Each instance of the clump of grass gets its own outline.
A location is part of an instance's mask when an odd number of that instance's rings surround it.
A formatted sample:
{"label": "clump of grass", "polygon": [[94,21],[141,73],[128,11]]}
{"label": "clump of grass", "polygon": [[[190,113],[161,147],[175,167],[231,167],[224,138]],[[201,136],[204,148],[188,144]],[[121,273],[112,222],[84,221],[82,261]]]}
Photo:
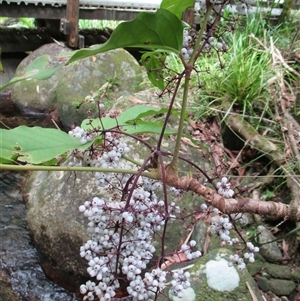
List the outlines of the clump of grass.
{"label": "clump of grass", "polygon": [[233,110],[246,116],[255,116],[259,115],[262,118],[272,114],[270,108],[270,88],[268,85],[268,80],[275,75],[272,69],[272,59],[271,54],[259,48],[259,45],[249,36],[252,34],[264,41],[268,35],[271,34],[269,26],[260,13],[257,16],[244,19],[238,30],[234,33],[228,33],[225,40],[228,48],[228,52],[221,57],[224,68],[220,69],[220,65],[213,55],[211,59],[207,59],[199,62],[202,69],[208,64],[209,73],[203,73],[202,76],[204,85],[195,101],[194,110],[199,106],[197,118],[201,118],[204,115],[214,115],[221,112],[226,115]]}
{"label": "clump of grass", "polygon": [[79,28],[82,29],[102,29],[107,28],[114,29],[118,26],[117,25],[121,23],[121,21],[105,20],[90,20],[82,19],[80,20],[79,21]]}
{"label": "clump of grass", "polygon": [[245,114],[252,114],[259,109],[259,111],[264,110],[268,104],[269,94],[268,80],[273,76],[271,56],[269,53],[255,49],[255,46],[244,47],[244,39],[239,38],[233,42],[232,51],[226,60],[226,67],[217,80],[219,89],[216,92],[217,97],[222,98],[230,102],[232,106]]}
{"label": "clump of grass", "polygon": [[35,28],[34,18],[18,18],[18,19],[6,17],[0,17],[0,27],[19,28]]}

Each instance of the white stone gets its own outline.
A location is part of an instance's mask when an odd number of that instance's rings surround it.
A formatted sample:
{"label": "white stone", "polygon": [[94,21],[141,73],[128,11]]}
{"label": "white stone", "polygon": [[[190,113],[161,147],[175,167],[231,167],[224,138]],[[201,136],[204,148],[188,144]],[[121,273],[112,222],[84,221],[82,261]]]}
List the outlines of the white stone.
{"label": "white stone", "polygon": [[169,300],[174,301],[195,301],[196,299],[196,295],[194,290],[190,287],[183,291],[184,294],[182,298],[180,298],[171,294],[170,290],[169,292]]}
{"label": "white stone", "polygon": [[234,266],[230,267],[228,265],[228,261],[224,259],[221,259],[217,261],[215,260],[211,260],[206,263],[206,272],[207,282],[210,287],[216,290],[221,291],[231,291],[238,287],[240,279],[239,275],[237,271]]}

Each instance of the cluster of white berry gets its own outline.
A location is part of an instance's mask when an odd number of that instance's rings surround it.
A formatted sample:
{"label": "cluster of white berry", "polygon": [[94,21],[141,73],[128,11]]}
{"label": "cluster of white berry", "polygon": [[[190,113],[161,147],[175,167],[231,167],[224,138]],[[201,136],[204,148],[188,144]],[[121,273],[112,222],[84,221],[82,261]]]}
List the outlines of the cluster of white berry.
{"label": "cluster of white berry", "polygon": [[196,242],[195,240],[191,240],[188,244],[184,244],[181,246],[181,250],[183,251],[189,261],[190,260],[200,257],[202,255],[200,251],[198,250],[197,250],[194,252],[192,252],[193,248],[196,246]]}
{"label": "cluster of white berry", "polygon": [[[121,162],[122,156],[129,153],[131,149],[128,147],[126,142],[121,139],[117,139],[114,135],[110,133],[106,133],[104,142],[105,144],[105,150],[100,153],[99,152],[99,156],[95,157],[92,163],[93,166],[98,167],[107,168],[132,169],[132,165],[126,163],[126,161]],[[129,180],[129,175],[121,174],[114,174],[110,173],[96,172],[94,175],[95,179],[95,183],[100,186],[112,185],[114,182],[118,185],[124,184]]]}
{"label": "cluster of white berry", "polygon": [[[89,220],[87,230],[90,238],[80,249],[80,256],[88,261],[87,271],[91,277],[95,278],[97,282],[89,281],[81,285],[80,290],[84,295],[84,300],[94,300],[109,301],[114,298],[116,291],[120,286],[120,280],[126,278],[128,284],[127,291],[134,301],[150,300],[160,292],[166,285],[166,272],[158,268],[146,273],[142,279],[142,272],[153,257],[155,250],[153,243],[154,237],[164,227],[167,220],[175,220],[181,209],[173,202],[166,204],[164,200],[159,199],[155,192],[159,188],[161,188],[161,183],[145,177],[139,177],[129,199],[130,188],[133,180],[130,176],[113,172],[114,168],[134,169],[133,164],[125,162],[123,156],[129,153],[130,149],[125,141],[116,134],[112,133],[105,133],[102,146],[91,156],[89,152],[80,152],[81,158],[86,165],[113,169],[110,173],[95,172],[95,183],[108,191],[111,197],[107,199],[96,197],[80,206],[79,211]],[[187,273],[182,274],[178,272],[174,274],[178,282],[176,286],[172,286],[172,290],[176,295],[180,296],[185,288],[189,286]],[[184,251],[189,260],[200,256],[202,252],[193,250],[197,242],[191,241]],[[182,192],[174,188],[170,189],[176,196]],[[86,133],[78,128],[75,133]],[[129,190],[124,193],[125,189]]]}
{"label": "cluster of white berry", "polygon": [[230,245],[231,245],[238,242],[238,238],[231,238],[230,233],[231,228],[232,230],[232,224],[230,221],[228,216],[226,215],[220,216],[216,215],[211,217],[211,225],[210,230],[212,234],[216,234],[219,235],[220,239],[224,242]]}
{"label": "cluster of white berry", "polygon": [[[233,3],[227,0],[208,0],[213,5],[213,9],[208,17],[208,25],[212,27],[218,15],[217,21],[221,17],[225,9],[229,9],[231,13],[236,13],[240,15],[247,15],[253,13],[253,8],[251,5],[256,1],[252,0],[238,0],[234,1],[235,7]],[[207,12],[207,0],[196,0],[194,4],[194,23],[200,25],[200,28],[203,23]],[[221,37],[216,37],[204,32],[202,37],[205,42],[206,40],[205,49],[209,49],[212,48],[217,51],[222,51],[226,50],[224,42]],[[184,59],[188,60],[190,55],[188,54],[193,52],[192,51],[191,47],[186,47],[185,42],[189,34],[184,33],[184,41],[182,50],[182,54]]]}
{"label": "cluster of white berry", "polygon": [[185,272],[181,269],[174,272],[173,273],[173,279],[171,282],[171,286],[172,284],[170,291],[171,294],[180,298],[182,298],[184,295],[184,290],[190,287],[190,281],[189,283],[190,274],[189,272]]}
{"label": "cluster of white berry", "polygon": [[228,182],[228,178],[226,177],[222,177],[221,182],[218,182],[216,186],[217,186],[218,190],[218,193],[226,198],[230,198],[234,195],[234,191],[230,188],[231,186],[230,182]]}
{"label": "cluster of white berry", "polygon": [[229,258],[230,261],[228,262],[228,266],[233,266],[233,264],[237,264],[237,268],[240,270],[243,270],[246,266],[246,265],[243,258],[242,258],[237,254],[233,255],[230,255]]}
{"label": "cluster of white berry", "polygon": [[203,23],[206,12],[207,11],[206,2],[205,0],[196,0],[194,6],[194,22],[197,24],[201,24]]}
{"label": "cluster of white berry", "polygon": [[78,126],[76,126],[73,130],[69,131],[68,134],[73,137],[78,138],[80,139],[80,143],[83,144],[87,143],[88,142],[93,140],[94,138],[94,136],[90,134],[89,134],[83,129]]}
{"label": "cluster of white berry", "polygon": [[[149,273],[142,279],[141,274],[153,256],[155,249],[152,243],[154,234],[164,226],[167,219],[176,219],[176,214],[180,213],[180,208],[174,203],[170,203],[166,210],[164,201],[158,199],[154,190],[161,186],[152,180],[147,178],[140,178],[139,184],[134,190],[129,202],[123,201],[120,194],[120,200],[116,201],[110,200],[106,201],[95,196],[92,201],[87,201],[78,208],[89,220],[88,229],[91,239],[80,248],[80,255],[89,262],[88,272],[91,277],[95,277],[99,281],[97,285],[90,281],[81,286],[81,292],[86,295],[84,300],[92,300],[97,297],[101,300],[109,301],[115,295],[115,291],[119,286],[119,282],[114,275],[121,275],[126,276],[129,284],[127,290],[134,300],[150,300],[153,295],[158,293],[164,288],[166,279],[166,272],[156,269]],[[119,181],[119,190],[123,189],[124,183]]]}
{"label": "cluster of white berry", "polygon": [[247,242],[246,245],[249,252],[245,252],[244,254],[244,259],[243,258],[238,255],[238,254],[228,256],[230,261],[228,263],[229,266],[233,266],[233,264],[237,264],[237,268],[240,270],[242,270],[246,267],[246,263],[244,261],[245,258],[247,260],[251,263],[253,263],[255,260],[254,253],[255,253],[259,252],[259,248],[254,246],[251,242]]}
{"label": "cluster of white berry", "polygon": [[194,50],[194,44],[196,37],[196,32],[191,29],[184,29],[183,34],[183,43],[182,47],[181,52],[182,55],[184,60],[188,61],[190,58]]}
{"label": "cluster of white berry", "polygon": [[[194,6],[194,19],[195,23],[200,24],[202,24],[203,21],[207,10],[207,5],[205,0],[196,0]],[[241,15],[249,14],[253,13],[253,9],[252,5],[256,2],[253,0],[236,0],[238,1],[234,1],[236,6],[236,12]],[[235,11],[231,2],[227,0],[210,0],[209,2],[214,5],[213,11],[219,14],[222,13],[227,7],[233,14]],[[213,16],[209,21],[211,24],[214,20]]]}
{"label": "cluster of white berry", "polygon": [[244,258],[248,260],[248,261],[252,263],[256,260],[255,259],[254,257],[255,253],[259,252],[259,247],[255,247],[251,242],[247,242],[246,245],[248,249],[248,250],[249,251],[244,253]]}

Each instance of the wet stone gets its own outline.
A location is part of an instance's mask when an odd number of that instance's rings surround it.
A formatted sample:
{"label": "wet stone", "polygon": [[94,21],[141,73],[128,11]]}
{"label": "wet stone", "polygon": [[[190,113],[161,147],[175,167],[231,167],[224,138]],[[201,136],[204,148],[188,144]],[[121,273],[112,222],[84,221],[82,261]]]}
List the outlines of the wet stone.
{"label": "wet stone", "polygon": [[44,273],[39,264],[39,260],[36,250],[32,244],[31,235],[27,227],[26,218],[26,207],[20,192],[25,173],[18,173],[2,171],[0,173],[0,301],[73,301],[78,300],[73,295],[50,281],[45,277]]}

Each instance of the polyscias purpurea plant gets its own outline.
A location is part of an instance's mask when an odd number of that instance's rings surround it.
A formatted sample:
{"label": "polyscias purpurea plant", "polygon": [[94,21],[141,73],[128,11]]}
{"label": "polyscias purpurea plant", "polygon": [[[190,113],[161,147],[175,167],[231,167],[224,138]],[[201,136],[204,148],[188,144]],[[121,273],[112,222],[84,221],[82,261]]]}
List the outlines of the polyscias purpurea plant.
{"label": "polyscias purpurea plant", "polygon": [[[227,46],[222,37],[232,26],[236,19],[235,15],[225,22],[221,22],[225,8],[231,5],[227,0],[219,0],[202,1],[184,0],[180,1],[164,0],[156,13],[140,13],[133,21],[121,23],[115,30],[105,44],[93,48],[76,51],[68,60],[67,64],[92,55],[122,47],[144,48],[145,52],[141,60],[153,85],[160,89],[159,96],[171,95],[168,107],[160,109],[138,105],[119,114],[110,113],[105,115],[102,90],[88,97],[88,101],[94,102],[99,112],[98,117],[84,120],[81,125],[67,134],[57,130],[20,127],[13,130],[1,130],[2,140],[0,163],[2,169],[21,170],[46,170],[89,171],[94,172],[95,183],[111,193],[111,200],[95,196],[80,206],[79,210],[88,220],[88,231],[90,238],[80,249],[80,256],[88,261],[88,273],[95,281],[89,281],[80,287],[85,300],[108,301],[115,297],[116,291],[122,283],[126,284],[128,294],[135,300],[155,300],[166,286],[167,276],[173,276],[169,290],[174,296],[182,297],[185,289],[189,287],[189,273],[181,270],[174,272],[166,269],[164,247],[167,225],[175,219],[184,220],[186,216],[179,204],[170,200],[168,186],[172,187],[172,192],[191,191],[204,197],[206,203],[201,205],[201,215],[211,217],[211,232],[218,235],[223,243],[232,245],[240,241],[232,236],[235,219],[233,213],[249,212],[295,220],[300,220],[300,208],[279,203],[265,202],[249,199],[233,199],[234,192],[228,179],[220,174],[209,176],[195,163],[180,157],[179,152],[186,116],[191,76],[199,77],[200,87],[200,73],[195,64],[201,55],[212,51],[216,52],[222,68],[222,53],[227,51]],[[61,66],[51,69],[45,69],[47,58],[43,55],[31,64],[22,78],[14,78],[9,84],[28,78],[45,79],[54,74]],[[260,250],[249,242],[243,241],[245,248],[244,260],[236,254],[229,260],[241,270],[245,267],[245,259],[254,262],[254,254]],[[206,178],[207,186],[193,176],[179,177],[179,160],[184,160],[188,163]],[[149,154],[142,163],[131,158],[131,143],[134,139],[149,149]],[[183,254],[188,259],[193,259],[202,255],[196,248],[196,242],[192,240],[181,246],[176,254]],[[166,65],[167,52],[172,52],[179,57],[184,67],[183,72],[171,72]],[[182,13],[189,7],[194,7],[194,16],[201,28],[197,31],[188,26],[181,21]],[[153,264],[153,255],[156,250],[153,244],[154,238],[161,242],[161,251],[152,271],[145,272],[148,263]],[[163,142],[168,134],[176,134],[175,148],[173,152],[163,150]],[[71,152],[69,166],[48,166],[59,163],[55,157],[67,152]],[[251,2],[246,0],[236,2],[236,9],[241,14],[247,14]],[[138,134],[160,134],[155,147],[144,140]],[[177,131],[168,128],[170,115],[179,115],[179,122]],[[182,87],[183,91],[180,111],[174,109],[174,101]],[[158,114],[166,114],[162,125],[148,118]],[[162,197],[158,196],[157,189],[162,189]],[[213,183],[218,178],[221,182]]]}

